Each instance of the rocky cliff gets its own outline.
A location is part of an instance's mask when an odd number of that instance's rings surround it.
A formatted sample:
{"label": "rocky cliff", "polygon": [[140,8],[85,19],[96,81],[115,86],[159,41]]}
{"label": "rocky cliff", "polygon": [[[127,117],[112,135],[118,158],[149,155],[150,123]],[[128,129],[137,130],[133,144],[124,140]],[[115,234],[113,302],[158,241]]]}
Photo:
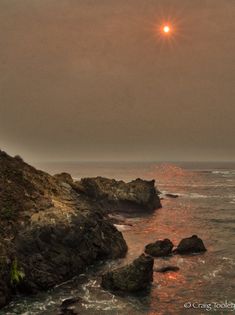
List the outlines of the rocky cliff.
{"label": "rocky cliff", "polygon": [[128,249],[121,233],[112,225],[107,215],[107,209],[115,210],[116,205],[120,211],[122,203],[126,207],[137,206],[147,210],[153,210],[161,205],[154,186],[154,182],[146,182],[139,179],[128,184],[102,178],[90,179],[84,179],[79,182],[74,182],[71,176],[65,173],[53,176],[38,170],[24,162],[19,156],[13,158],[0,150],[0,307],[6,304],[15,292],[31,293],[47,289],[85,271],[86,267],[100,260],[123,257]]}

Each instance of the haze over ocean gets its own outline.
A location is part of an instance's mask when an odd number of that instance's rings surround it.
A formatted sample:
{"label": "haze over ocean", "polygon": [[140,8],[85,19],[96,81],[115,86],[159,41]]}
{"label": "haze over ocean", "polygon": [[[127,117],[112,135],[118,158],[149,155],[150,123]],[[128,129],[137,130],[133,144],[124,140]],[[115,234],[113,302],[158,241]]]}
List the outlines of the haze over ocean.
{"label": "haze over ocean", "polygon": [[[235,58],[235,4],[234,0],[200,0],[196,1],[180,0],[119,0],[36,1],[0,0],[0,51],[1,69],[0,90],[0,120],[1,148],[12,154],[21,154],[28,162],[67,160],[65,161],[90,160],[145,160],[149,161],[180,160],[235,160],[234,136],[235,116],[234,70]],[[166,36],[158,32],[167,22],[172,28],[172,32]]]}

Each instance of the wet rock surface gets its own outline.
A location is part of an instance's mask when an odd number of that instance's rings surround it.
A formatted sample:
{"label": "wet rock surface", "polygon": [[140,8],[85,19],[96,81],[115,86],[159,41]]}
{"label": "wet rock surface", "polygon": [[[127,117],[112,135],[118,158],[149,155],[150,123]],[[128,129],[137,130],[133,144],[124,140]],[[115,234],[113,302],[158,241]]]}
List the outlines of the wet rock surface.
{"label": "wet rock surface", "polygon": [[165,239],[163,240],[158,240],[154,243],[149,243],[151,244],[146,245],[145,249],[145,253],[154,257],[163,257],[172,254],[173,244],[169,239]]}
{"label": "wet rock surface", "polygon": [[143,255],[136,259],[132,263],[128,265],[107,273],[102,276],[102,287],[109,290],[114,291],[131,292],[135,292],[147,289],[153,280],[153,267],[154,261],[152,257]]}
{"label": "wet rock surface", "polygon": [[206,250],[205,246],[202,240],[203,239],[198,238],[198,236],[196,235],[194,235],[188,238],[182,239],[177,247],[174,251],[175,254],[191,254],[196,253],[205,252]]}

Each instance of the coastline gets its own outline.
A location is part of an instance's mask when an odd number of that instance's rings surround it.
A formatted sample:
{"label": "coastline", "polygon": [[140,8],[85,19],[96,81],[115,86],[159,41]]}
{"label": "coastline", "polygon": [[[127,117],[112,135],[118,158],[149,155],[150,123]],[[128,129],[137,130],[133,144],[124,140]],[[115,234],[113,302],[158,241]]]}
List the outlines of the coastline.
{"label": "coastline", "polygon": [[154,181],[146,181],[138,179],[129,183],[120,182],[99,177],[97,178],[85,179],[75,183],[69,174],[64,173],[53,176],[37,170],[24,162],[19,156],[13,158],[0,150],[1,180],[1,187],[2,193],[0,201],[1,205],[1,240],[2,254],[0,280],[0,303],[1,307],[7,304],[15,293],[32,294],[42,290],[46,290],[83,272],[90,265],[102,260],[123,257],[127,251],[127,245],[121,233],[117,230],[108,217],[108,213],[117,212],[131,207],[140,211],[153,211],[161,206],[160,201],[155,188]]}
{"label": "coastline", "polygon": [[[69,281],[44,292],[39,292],[35,295],[26,296],[22,295],[14,299],[12,303],[0,313],[10,315],[16,313],[22,314],[29,310],[33,314],[54,315],[64,300],[74,297],[82,297],[83,300],[74,305],[77,312],[89,315],[106,313],[105,309],[109,309],[110,314],[117,312],[124,314],[142,315],[161,311],[163,313],[187,314],[183,307],[184,303],[196,299],[201,302],[206,300],[221,301],[226,298],[228,302],[233,300],[231,274],[235,261],[231,243],[233,235],[231,235],[233,213],[231,201],[233,197],[232,186],[233,170],[223,174],[212,167],[210,171],[191,170],[170,166],[167,169],[165,164],[163,168],[158,168],[158,172],[151,172],[152,177],[157,181],[162,193],[177,193],[179,198],[164,197],[161,201],[163,208],[156,211],[143,213],[137,212],[125,215],[121,214],[115,221],[111,220],[114,224],[122,222],[124,226],[122,233],[128,245],[128,252],[124,258],[104,261],[100,261],[97,266],[91,265],[86,272],[86,276],[82,274]],[[119,267],[129,264],[141,254],[147,244],[159,239],[170,238],[175,246],[181,239],[196,233],[203,239],[208,250],[205,254],[195,255],[185,257],[177,255],[155,259],[154,280],[147,296],[142,295],[120,297],[107,291],[103,291],[100,285],[100,281],[102,274]],[[165,273],[156,272],[171,265],[180,268],[179,272],[169,271]],[[136,168],[131,166],[128,175],[135,179]],[[145,174],[144,179],[151,174],[145,169],[139,173]],[[118,173],[122,175],[122,164]],[[175,294],[178,300],[173,304]],[[219,209],[226,206],[226,210],[222,211]],[[231,213],[231,219],[225,220]],[[39,311],[45,308],[45,312]],[[202,286],[207,289],[201,290]]]}

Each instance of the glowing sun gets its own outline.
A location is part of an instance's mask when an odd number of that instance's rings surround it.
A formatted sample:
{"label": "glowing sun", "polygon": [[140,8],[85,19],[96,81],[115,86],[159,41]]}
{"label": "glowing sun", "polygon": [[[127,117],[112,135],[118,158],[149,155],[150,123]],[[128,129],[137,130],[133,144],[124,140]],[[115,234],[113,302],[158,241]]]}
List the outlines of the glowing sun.
{"label": "glowing sun", "polygon": [[175,11],[173,15],[169,14],[164,16],[159,16],[159,18],[152,24],[153,28],[152,28],[154,35],[154,36],[157,41],[159,45],[159,47],[166,46],[170,46],[170,48],[179,44],[180,41],[184,40],[185,37],[186,39],[186,27],[182,24],[184,23],[184,19],[176,12]]}
{"label": "glowing sun", "polygon": [[168,25],[164,25],[162,28],[163,33],[168,34],[172,31],[171,27]]}

